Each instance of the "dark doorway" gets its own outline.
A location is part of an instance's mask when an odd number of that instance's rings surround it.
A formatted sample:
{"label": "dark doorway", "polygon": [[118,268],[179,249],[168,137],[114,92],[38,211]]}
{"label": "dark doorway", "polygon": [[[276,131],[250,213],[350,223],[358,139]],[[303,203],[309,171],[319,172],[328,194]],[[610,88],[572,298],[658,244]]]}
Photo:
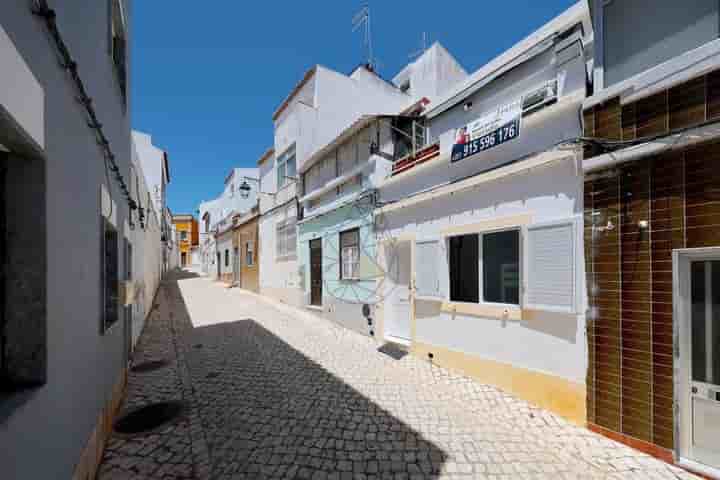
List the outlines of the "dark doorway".
{"label": "dark doorway", "polygon": [[183,252],[180,255],[180,263],[183,267],[187,265],[187,253]]}
{"label": "dark doorway", "polygon": [[220,279],[221,277],[221,253],[219,252],[217,252],[217,278]]}
{"label": "dark doorway", "polygon": [[310,261],[311,305],[318,306],[322,306],[322,285],[323,281],[322,276],[322,243],[321,239],[315,239],[310,241]]}

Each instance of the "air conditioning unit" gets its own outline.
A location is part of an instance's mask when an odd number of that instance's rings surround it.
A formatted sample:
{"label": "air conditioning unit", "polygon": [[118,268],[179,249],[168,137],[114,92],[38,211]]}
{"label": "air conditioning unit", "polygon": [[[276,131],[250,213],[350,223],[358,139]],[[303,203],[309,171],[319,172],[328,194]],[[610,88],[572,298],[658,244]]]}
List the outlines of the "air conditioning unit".
{"label": "air conditioning unit", "polygon": [[543,108],[548,105],[557,101],[557,80],[555,79],[548,82],[541,87],[524,95],[522,102],[523,114],[527,115]]}

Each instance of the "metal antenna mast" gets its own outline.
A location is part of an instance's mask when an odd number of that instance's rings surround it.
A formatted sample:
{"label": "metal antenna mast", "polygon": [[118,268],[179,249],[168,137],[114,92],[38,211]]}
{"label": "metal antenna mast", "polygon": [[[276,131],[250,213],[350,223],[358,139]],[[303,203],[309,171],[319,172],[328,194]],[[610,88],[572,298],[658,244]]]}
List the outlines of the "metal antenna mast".
{"label": "metal antenna mast", "polygon": [[359,12],[352,18],[352,30],[353,32],[357,31],[360,27],[364,27],[364,44],[367,50],[367,64],[373,68],[375,68],[375,61],[373,56],[371,28],[370,9],[369,4],[365,4]]}

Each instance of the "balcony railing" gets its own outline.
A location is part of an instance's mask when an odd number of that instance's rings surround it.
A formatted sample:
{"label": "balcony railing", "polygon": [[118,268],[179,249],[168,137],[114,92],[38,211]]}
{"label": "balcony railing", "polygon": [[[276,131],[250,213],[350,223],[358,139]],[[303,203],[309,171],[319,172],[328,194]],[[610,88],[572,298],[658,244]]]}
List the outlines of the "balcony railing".
{"label": "balcony railing", "polygon": [[435,142],[418,150],[414,155],[412,154],[406,156],[396,161],[393,165],[391,175],[393,176],[406,171],[416,166],[439,156],[440,148],[439,142]]}

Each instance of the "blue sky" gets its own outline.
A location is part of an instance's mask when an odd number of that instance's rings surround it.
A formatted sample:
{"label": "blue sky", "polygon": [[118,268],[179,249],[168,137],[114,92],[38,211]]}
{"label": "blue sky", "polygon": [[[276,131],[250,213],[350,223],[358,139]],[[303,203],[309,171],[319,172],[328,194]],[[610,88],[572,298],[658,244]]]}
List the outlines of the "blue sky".
{"label": "blue sky", "polygon": [[[216,0],[200,3],[145,0],[133,2],[132,75],[132,123],[134,128],[151,134],[156,145],[169,152],[171,175],[168,198],[172,212],[194,213],[200,201],[218,196],[225,176],[232,167],[253,167],[261,154],[272,144],[272,113],[310,66],[318,63],[347,74],[364,59],[361,33],[351,31],[351,18],[362,6],[362,1],[246,1]],[[523,0],[452,2],[370,0],[375,55],[380,63],[379,72],[389,79],[410,61],[409,55],[420,49],[423,30],[431,41],[440,41],[470,73],[572,5],[572,0]]]}

